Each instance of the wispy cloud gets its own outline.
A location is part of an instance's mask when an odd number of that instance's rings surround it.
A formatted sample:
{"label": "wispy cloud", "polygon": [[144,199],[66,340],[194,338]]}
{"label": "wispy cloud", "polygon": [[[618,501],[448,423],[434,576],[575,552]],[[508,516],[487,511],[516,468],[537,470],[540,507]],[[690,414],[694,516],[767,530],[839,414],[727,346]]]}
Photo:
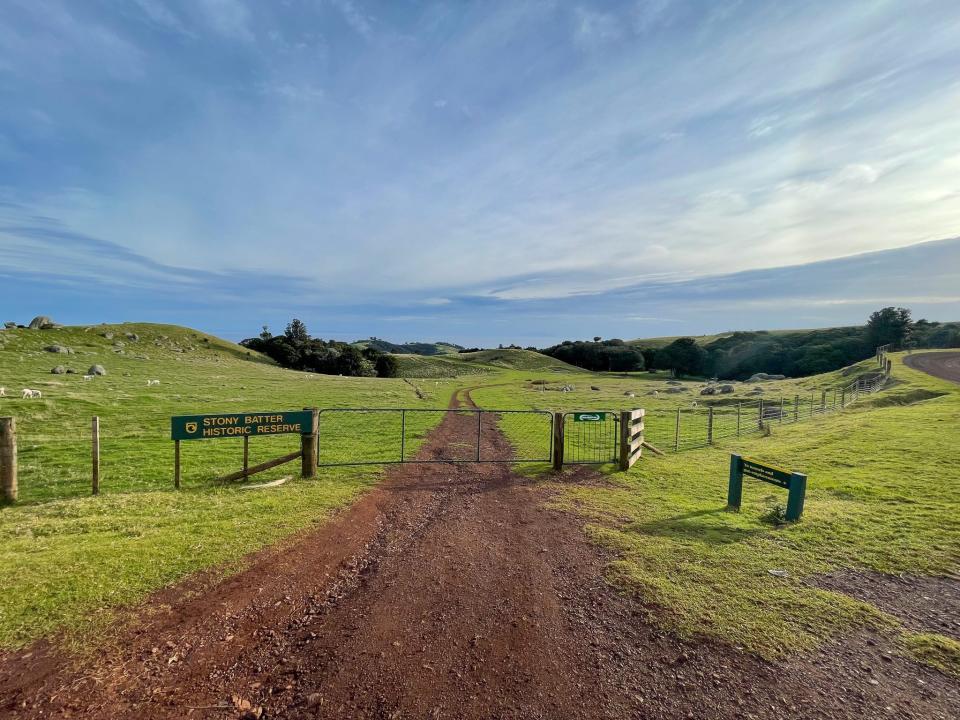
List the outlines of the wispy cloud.
{"label": "wispy cloud", "polygon": [[[880,3],[867,12],[856,1],[779,4],[667,2],[500,2],[420,6],[371,0],[265,3],[236,0],[142,0],[125,5],[38,0],[5,4],[0,13],[0,196],[8,201],[1,242],[8,271],[32,272],[40,261],[28,248],[41,242],[61,278],[107,273],[72,248],[84,237],[177,272],[294,278],[307,295],[360,303],[367,297],[401,297],[413,309],[432,297],[450,299],[443,312],[459,311],[463,298],[490,303],[567,303],[632,288],[790,266],[955,236],[960,228],[960,47],[960,7],[946,0],[919,3],[908,12]],[[150,272],[110,251],[125,277]],[[950,292],[924,290],[909,297],[952,297]]]}

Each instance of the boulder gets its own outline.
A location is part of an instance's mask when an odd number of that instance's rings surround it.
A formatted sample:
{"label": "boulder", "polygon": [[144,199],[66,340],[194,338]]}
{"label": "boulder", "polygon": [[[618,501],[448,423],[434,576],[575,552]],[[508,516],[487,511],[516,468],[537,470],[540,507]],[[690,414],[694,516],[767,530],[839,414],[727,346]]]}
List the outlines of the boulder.
{"label": "boulder", "polygon": [[95,375],[104,376],[108,373],[102,365],[96,364],[91,366],[87,372],[88,375]]}
{"label": "boulder", "polygon": [[72,368],[67,368],[66,370],[66,374],[76,374],[76,370]]}
{"label": "boulder", "polygon": [[749,378],[746,382],[751,383],[764,381],[777,380],[781,380],[785,379],[785,375],[779,374],[757,373]]}
{"label": "boulder", "polygon": [[713,386],[709,386],[704,388],[700,391],[700,395],[707,396],[714,395],[718,393],[718,388]]}
{"label": "boulder", "polygon": [[62,374],[66,374],[67,370],[64,365],[59,365],[51,369],[51,374],[61,375]]}
{"label": "boulder", "polygon": [[679,381],[675,380],[670,380],[666,381],[666,384],[671,385],[681,385],[683,384]]}
{"label": "boulder", "polygon": [[630,391],[626,391],[625,393],[624,391],[624,396],[629,397],[636,397],[636,396],[635,392]]}
{"label": "boulder", "polygon": [[112,332],[106,331],[102,333],[103,337],[108,340],[112,340],[114,337],[114,333]]}
{"label": "boulder", "polygon": [[6,321],[3,326],[7,329],[14,329],[17,327],[17,323],[13,321]]}
{"label": "boulder", "polygon": [[28,328],[31,329],[48,329],[58,326],[49,316],[37,316],[29,323]]}
{"label": "boulder", "polygon": [[732,384],[724,384],[720,385],[718,389],[720,394],[731,394],[736,390]]}
{"label": "boulder", "polygon": [[687,391],[687,388],[674,386],[666,389],[666,392],[670,394],[675,394],[685,392]]}
{"label": "boulder", "polygon": [[598,386],[591,386],[590,389],[594,391],[599,391],[601,388]]}
{"label": "boulder", "polygon": [[45,352],[64,354],[73,354],[73,350],[67,347],[59,345],[52,345],[44,347]]}
{"label": "boulder", "polygon": [[126,333],[125,332],[125,337],[129,340],[133,342],[137,342],[139,341],[139,337],[136,333],[130,332]]}

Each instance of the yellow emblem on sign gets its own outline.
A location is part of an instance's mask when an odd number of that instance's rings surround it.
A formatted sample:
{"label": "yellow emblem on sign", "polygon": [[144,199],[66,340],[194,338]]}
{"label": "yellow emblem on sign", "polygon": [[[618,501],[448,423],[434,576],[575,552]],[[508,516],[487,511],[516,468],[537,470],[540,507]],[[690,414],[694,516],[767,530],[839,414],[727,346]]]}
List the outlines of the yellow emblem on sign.
{"label": "yellow emblem on sign", "polygon": [[185,429],[188,434],[192,434],[196,432],[198,428],[198,422],[186,422],[185,425]]}

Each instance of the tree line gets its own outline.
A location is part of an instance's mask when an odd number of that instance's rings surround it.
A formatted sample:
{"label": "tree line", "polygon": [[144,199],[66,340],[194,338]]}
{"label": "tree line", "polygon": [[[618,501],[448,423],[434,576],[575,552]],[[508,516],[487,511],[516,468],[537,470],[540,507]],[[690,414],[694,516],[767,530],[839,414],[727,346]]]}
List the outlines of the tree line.
{"label": "tree line", "polygon": [[895,349],[918,347],[960,347],[960,323],[938,323],[923,319],[913,322],[909,308],[887,307],[872,313],[865,325],[796,332],[735,332],[706,344],[700,344],[694,338],[684,337],[658,348],[627,344],[620,340],[567,341],[540,352],[588,370],[609,371],[667,370],[681,376],[713,376],[724,379],[746,379],[757,373],[782,374],[793,378],[829,372],[871,357],[878,346],[890,344]]}
{"label": "tree line", "polygon": [[259,336],[242,340],[241,345],[266,355],[285,368],[317,373],[361,377],[398,377],[399,367],[396,357],[371,347],[361,350],[349,343],[310,337],[304,322],[294,318],[286,327],[283,335],[272,335],[266,325]]}

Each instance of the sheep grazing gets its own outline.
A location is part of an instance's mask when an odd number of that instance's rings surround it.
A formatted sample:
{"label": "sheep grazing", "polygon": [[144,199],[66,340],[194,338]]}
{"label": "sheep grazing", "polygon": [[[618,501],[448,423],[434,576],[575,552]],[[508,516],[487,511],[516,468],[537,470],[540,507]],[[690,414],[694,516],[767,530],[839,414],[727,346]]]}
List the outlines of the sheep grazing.
{"label": "sheep grazing", "polygon": [[158,379],[150,379],[152,380],[147,380],[147,385],[148,387],[155,386],[159,386],[160,382]]}
{"label": "sheep grazing", "polygon": [[6,397],[6,391],[4,387],[0,387],[0,397]]}
{"label": "sheep grazing", "polygon": [[22,390],[22,399],[41,399],[42,395],[41,391],[29,389],[26,388]]}

